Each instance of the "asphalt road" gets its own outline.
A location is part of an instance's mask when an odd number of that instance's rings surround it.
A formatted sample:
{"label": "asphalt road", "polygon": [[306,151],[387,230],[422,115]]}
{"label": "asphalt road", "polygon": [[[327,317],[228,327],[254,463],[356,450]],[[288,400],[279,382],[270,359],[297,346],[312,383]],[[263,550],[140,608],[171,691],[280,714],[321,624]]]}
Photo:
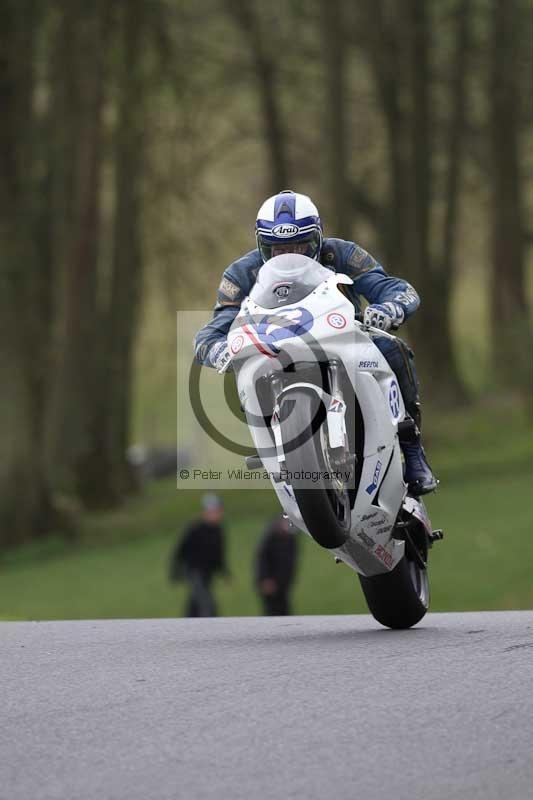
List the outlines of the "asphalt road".
{"label": "asphalt road", "polygon": [[0,799],[5,800],[85,800],[131,800],[271,798],[428,800],[462,798],[528,800],[533,797],[533,612],[429,615],[416,629],[404,632],[387,631],[365,616],[24,623],[0,623]]}

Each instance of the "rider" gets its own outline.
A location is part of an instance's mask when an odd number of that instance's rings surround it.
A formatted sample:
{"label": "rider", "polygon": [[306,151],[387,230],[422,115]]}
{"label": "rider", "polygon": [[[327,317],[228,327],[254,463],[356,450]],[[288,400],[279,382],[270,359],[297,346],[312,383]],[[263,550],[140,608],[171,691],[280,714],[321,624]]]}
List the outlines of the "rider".
{"label": "rider", "polygon": [[[397,329],[419,306],[420,299],[416,291],[407,281],[389,276],[378,262],[360,246],[352,242],[336,238],[324,238],[322,225],[317,208],[307,196],[286,189],[266,200],[259,210],[255,226],[257,247],[230,265],[224,272],[219,286],[213,318],[195,336],[195,354],[198,362],[221,371],[227,368],[230,357],[226,337],[243,300],[249,293],[264,262],[275,256],[286,253],[303,254],[316,260],[332,271],[348,275],[354,282],[350,285],[342,285],[358,313],[361,295],[369,303],[364,312],[364,324],[386,331]],[[376,336],[375,343],[385,357],[398,379],[407,411],[415,423],[414,429],[400,432],[400,441],[405,461],[405,479],[411,492],[418,495],[433,491],[438,483],[427,461],[420,437],[421,416],[418,384],[412,352],[402,340]]]}

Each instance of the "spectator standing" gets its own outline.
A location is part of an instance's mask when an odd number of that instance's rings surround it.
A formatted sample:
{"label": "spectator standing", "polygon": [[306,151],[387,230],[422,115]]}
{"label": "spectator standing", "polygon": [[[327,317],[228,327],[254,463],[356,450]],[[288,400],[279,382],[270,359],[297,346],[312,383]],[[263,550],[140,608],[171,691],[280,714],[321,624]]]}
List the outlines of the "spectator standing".
{"label": "spectator standing", "polygon": [[283,517],[278,517],[268,525],[259,544],[256,556],[256,586],[262,602],[265,615],[290,615],[290,592],[295,573],[297,557],[297,547],[296,536],[291,532],[288,520]]}
{"label": "spectator standing", "polygon": [[217,572],[229,577],[225,559],[225,537],[222,521],[224,514],[222,501],[215,495],[209,494],[202,497],[202,514],[200,519],[194,521],[187,526],[174,551],[171,562],[170,577],[173,582],[184,578],[190,588],[185,613],[186,617],[210,617],[217,616],[217,608],[212,589],[212,581]]}

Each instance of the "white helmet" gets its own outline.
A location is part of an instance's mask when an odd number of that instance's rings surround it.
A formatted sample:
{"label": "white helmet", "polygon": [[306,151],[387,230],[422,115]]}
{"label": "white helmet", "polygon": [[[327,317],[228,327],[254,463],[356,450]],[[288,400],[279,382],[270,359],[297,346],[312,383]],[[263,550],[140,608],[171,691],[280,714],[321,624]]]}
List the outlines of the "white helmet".
{"label": "white helmet", "polygon": [[314,204],[308,196],[296,193],[291,190],[284,190],[265,201],[258,212],[255,229],[258,248],[264,261],[281,254],[288,253],[299,253],[318,260],[323,242],[323,236],[322,225],[318,210]]}

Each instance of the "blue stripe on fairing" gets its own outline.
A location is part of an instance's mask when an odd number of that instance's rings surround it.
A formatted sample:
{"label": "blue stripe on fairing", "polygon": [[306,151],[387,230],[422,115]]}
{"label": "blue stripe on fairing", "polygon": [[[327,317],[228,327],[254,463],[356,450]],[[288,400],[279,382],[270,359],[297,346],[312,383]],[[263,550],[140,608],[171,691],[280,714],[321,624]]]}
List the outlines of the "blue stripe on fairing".
{"label": "blue stripe on fairing", "polygon": [[[279,194],[275,199],[274,212],[274,219],[276,224],[289,221],[294,221],[295,217],[296,198],[295,198],[294,194]],[[289,209],[288,213],[285,209],[280,214],[280,210],[285,204]]]}

